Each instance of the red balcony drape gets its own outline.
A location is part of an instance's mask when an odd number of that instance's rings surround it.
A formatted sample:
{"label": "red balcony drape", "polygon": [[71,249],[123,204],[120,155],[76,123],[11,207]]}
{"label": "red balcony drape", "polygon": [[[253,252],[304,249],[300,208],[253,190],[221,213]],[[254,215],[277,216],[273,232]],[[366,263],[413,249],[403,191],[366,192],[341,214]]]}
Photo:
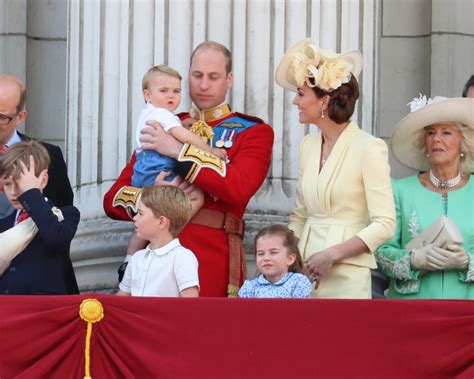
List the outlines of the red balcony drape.
{"label": "red balcony drape", "polygon": [[83,299],[96,298],[102,303],[106,317],[93,326],[91,341],[91,378],[373,378],[474,378],[474,301],[322,300],[292,300],[222,299],[128,298],[90,294],[88,295],[47,297],[39,296],[0,296],[0,378],[83,378],[86,323],[79,316],[79,307]]}

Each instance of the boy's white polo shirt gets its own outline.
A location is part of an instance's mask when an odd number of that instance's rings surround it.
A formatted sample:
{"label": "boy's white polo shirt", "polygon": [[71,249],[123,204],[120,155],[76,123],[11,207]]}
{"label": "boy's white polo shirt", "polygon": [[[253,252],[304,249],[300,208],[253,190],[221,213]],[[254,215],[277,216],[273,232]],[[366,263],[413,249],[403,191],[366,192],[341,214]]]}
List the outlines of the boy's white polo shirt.
{"label": "boy's white polo shirt", "polygon": [[192,252],[181,245],[178,239],[174,239],[166,245],[157,249],[151,249],[148,247],[135,253],[132,257],[127,267],[122,281],[118,287],[123,291],[129,293],[133,296],[179,297],[182,290],[195,286],[199,287],[198,270],[198,262],[195,256]]}

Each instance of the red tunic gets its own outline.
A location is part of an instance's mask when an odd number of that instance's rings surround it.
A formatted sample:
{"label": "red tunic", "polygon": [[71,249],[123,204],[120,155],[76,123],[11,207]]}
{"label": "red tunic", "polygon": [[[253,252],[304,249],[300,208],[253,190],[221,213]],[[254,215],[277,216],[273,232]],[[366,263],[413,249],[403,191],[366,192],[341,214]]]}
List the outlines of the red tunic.
{"label": "red tunic", "polygon": [[[239,116],[257,123],[239,133],[235,139],[233,145],[227,151],[230,162],[226,166],[226,174],[223,178],[214,169],[202,167],[192,182],[206,193],[204,208],[231,213],[241,219],[246,207],[251,198],[261,186],[267,174],[271,161],[271,156],[274,136],[272,128],[258,119],[235,113],[231,113],[222,118],[207,122],[212,128],[230,118]],[[188,224],[179,235],[180,242],[195,253],[199,262],[200,296],[226,296],[229,279],[229,253],[228,238],[224,231],[196,224]],[[104,198],[104,210],[110,218],[122,220],[131,220],[123,207],[113,207],[112,203],[115,195],[123,186],[130,186],[135,158],[134,154]]]}

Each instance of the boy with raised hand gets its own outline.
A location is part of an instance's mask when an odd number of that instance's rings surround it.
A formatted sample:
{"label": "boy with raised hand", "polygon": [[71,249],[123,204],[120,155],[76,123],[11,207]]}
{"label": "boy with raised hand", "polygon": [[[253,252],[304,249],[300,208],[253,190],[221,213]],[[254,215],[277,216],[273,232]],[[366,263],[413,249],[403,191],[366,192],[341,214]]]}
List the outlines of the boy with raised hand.
{"label": "boy with raised hand", "polygon": [[[79,293],[77,284],[69,253],[71,242],[76,232],[80,217],[79,210],[71,205],[57,209],[42,193],[48,182],[48,170],[50,159],[47,150],[39,142],[33,141],[16,143],[3,154],[0,159],[0,176],[3,180],[3,186],[6,197],[16,211],[0,221],[0,228],[1,236],[8,239],[0,250],[4,270],[0,278],[0,294],[23,294],[27,295],[38,294],[42,295],[51,294],[75,294]],[[31,227],[25,232],[20,230],[23,222],[29,223]],[[16,243],[11,240],[18,239],[18,245],[9,250],[3,249],[7,244],[11,247]],[[10,233],[13,227],[15,233]]]}
{"label": "boy with raised hand", "polygon": [[117,295],[122,296],[190,297],[199,297],[198,261],[191,251],[183,247],[176,236],[189,221],[191,214],[191,204],[186,194],[177,187],[166,185],[164,186],[143,187],[137,214],[134,218],[136,232],[139,238],[150,242],[146,248],[135,253],[131,258],[119,287]]}

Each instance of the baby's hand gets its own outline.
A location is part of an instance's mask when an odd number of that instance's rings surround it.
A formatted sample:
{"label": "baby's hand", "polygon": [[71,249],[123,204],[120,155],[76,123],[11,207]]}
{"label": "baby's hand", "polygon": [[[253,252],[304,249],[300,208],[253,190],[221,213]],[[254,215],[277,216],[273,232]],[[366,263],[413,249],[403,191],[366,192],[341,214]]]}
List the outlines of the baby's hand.
{"label": "baby's hand", "polygon": [[182,122],[183,127],[187,128],[188,130],[191,127],[194,122],[196,122],[196,120],[192,118],[188,118],[184,120],[182,120],[181,124]]}
{"label": "baby's hand", "polygon": [[44,181],[47,180],[47,170],[43,170],[37,177],[35,174],[35,164],[33,156],[30,155],[29,160],[29,169],[21,160],[19,163],[21,168],[21,172],[19,176],[16,180],[18,187],[20,193],[23,193],[33,188],[43,188],[45,185]]}
{"label": "baby's hand", "polygon": [[172,182],[166,181],[166,179],[167,177],[172,174],[171,172],[163,171],[159,173],[155,179],[154,184],[155,186],[164,185],[177,185],[175,184],[170,183]]}
{"label": "baby's hand", "polygon": [[227,161],[227,152],[225,149],[217,148],[212,148],[211,150],[213,155],[217,156],[219,158],[224,161]]}

